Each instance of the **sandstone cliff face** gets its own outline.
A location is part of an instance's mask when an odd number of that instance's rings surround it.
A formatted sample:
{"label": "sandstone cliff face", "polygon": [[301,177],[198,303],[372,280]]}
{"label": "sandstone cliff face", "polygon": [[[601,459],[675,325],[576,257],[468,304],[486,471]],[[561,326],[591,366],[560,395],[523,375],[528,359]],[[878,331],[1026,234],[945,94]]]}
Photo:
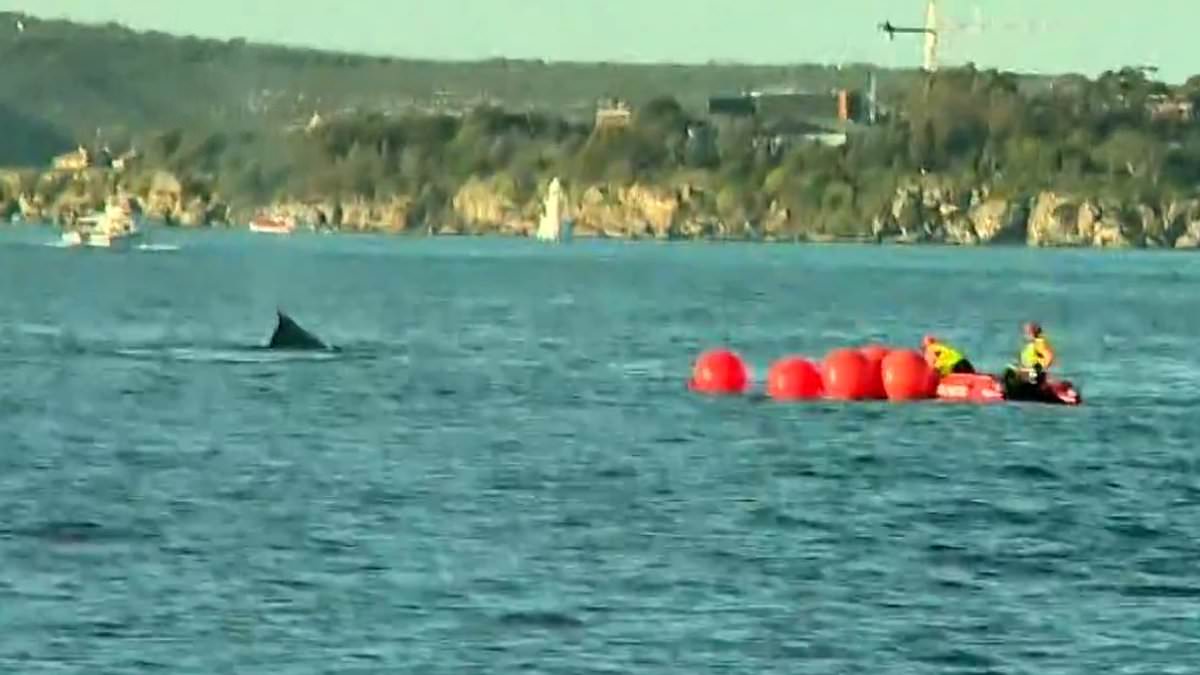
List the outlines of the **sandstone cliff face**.
{"label": "sandstone cliff face", "polygon": [[1200,247],[1200,200],[1196,199],[1157,204],[1147,203],[1124,204],[1110,199],[1045,191],[1029,197],[1001,198],[993,196],[984,188],[960,190],[931,179],[899,187],[888,209],[874,219],[873,232],[878,240],[909,242],[935,242],[965,245],[1019,243],[1037,247],[1094,247],[1117,248],[1140,247]]}
{"label": "sandstone cliff face", "polygon": [[170,221],[184,227],[200,227],[213,226],[228,223],[231,215],[228,206],[219,200],[207,200],[194,196],[187,199],[182,208],[173,213]]}
{"label": "sandstone cliff face", "polygon": [[[686,205],[675,190],[636,184],[626,186],[592,185],[574,194],[569,188],[565,216],[575,220],[575,233],[580,236],[666,239],[681,236],[682,212]],[[504,185],[473,178],[458,190],[451,201],[453,220],[440,231],[477,233],[485,231],[524,236],[532,235],[542,211],[540,194],[519,203]],[[692,232],[704,230],[693,226]]]}
{"label": "sandstone cliff face", "polygon": [[1034,199],[1028,227],[1027,243],[1031,246],[1041,247],[1064,246],[1129,247],[1140,243],[1142,227],[1137,221],[1137,215],[1117,205],[1051,192],[1042,192]]}
{"label": "sandstone cliff face", "polygon": [[[103,207],[105,196],[118,189],[133,189],[138,206],[147,216],[183,226],[202,226],[225,222],[244,225],[258,213],[294,218],[299,225],[353,232],[399,233],[532,235],[542,211],[543,183],[534,194],[521,196],[512,180],[503,176],[470,179],[450,195],[426,188],[418,194],[379,198],[283,200],[263,208],[245,204],[234,213],[217,195],[189,193],[188,182],[163,170],[127,178],[102,170],[78,172],[0,172],[0,217],[19,212],[25,219],[63,222]],[[1200,248],[1200,199],[1153,203],[1120,203],[1108,198],[1051,191],[1011,197],[996,196],[985,186],[964,187],[934,175],[903,183],[870,222],[869,234],[877,241],[967,245],[1020,244],[1038,247],[1155,247]],[[817,210],[797,216],[781,203],[712,183],[711,177],[685,175],[670,185],[628,184],[567,185],[566,217],[573,218],[578,236],[644,239],[823,240],[854,238],[864,233],[856,227],[830,229],[829,214]]]}
{"label": "sandstone cliff face", "polygon": [[516,203],[510,186],[503,185],[498,181],[472,178],[461,186],[451,200],[453,221],[442,226],[441,233],[477,233],[485,231],[495,231],[527,235],[532,232],[533,225],[526,212]]}
{"label": "sandstone cliff face", "polygon": [[1167,211],[1164,226],[1167,232],[1167,241],[1173,241],[1174,248],[1200,248],[1200,199],[1187,202],[1174,204]]}
{"label": "sandstone cliff face", "polygon": [[103,209],[106,199],[113,194],[128,194],[133,197],[137,209],[149,217],[185,226],[199,226],[222,222],[229,216],[227,207],[215,199],[187,193],[180,179],[170,172],[158,171],[134,181],[111,170],[94,168],[81,171],[50,171],[41,173],[8,171],[0,171],[0,212],[17,212],[27,221],[42,221],[62,224]]}
{"label": "sandstone cliff face", "polygon": [[1200,221],[1194,221],[1175,243],[1175,248],[1182,248],[1193,249],[1200,248]]}
{"label": "sandstone cliff face", "polygon": [[979,189],[963,190],[934,180],[904,185],[898,188],[886,212],[875,217],[873,233],[878,240],[891,240],[914,243],[935,242],[968,245],[1009,242],[1023,238],[1027,219],[1025,204],[1020,202],[989,197],[988,191]]}
{"label": "sandstone cliff face", "polygon": [[1019,241],[1025,237],[1029,212],[1026,203],[1001,199],[988,199],[975,207],[970,214],[972,227],[980,243],[1011,243]]}
{"label": "sandstone cliff face", "polygon": [[681,202],[679,195],[666,189],[635,184],[627,187],[592,186],[585,190],[580,200],[569,209],[576,214],[576,232],[585,236],[589,234],[617,238],[646,238],[665,239],[677,237]]}
{"label": "sandstone cliff face", "polygon": [[0,170],[0,204],[14,204],[23,191],[23,178],[20,172],[11,170]]}
{"label": "sandstone cliff face", "polygon": [[[357,232],[400,233],[416,225],[413,210],[413,198],[405,196],[397,196],[386,200],[372,201],[359,199],[340,204],[326,204],[324,223],[340,229]],[[340,221],[336,218],[340,209]]]}
{"label": "sandstone cliff face", "polygon": [[141,200],[141,207],[146,216],[167,220],[178,220],[183,209],[184,203],[183,187],[179,178],[169,172],[159,171],[153,174],[149,187],[145,195]]}
{"label": "sandstone cliff face", "polygon": [[223,222],[243,226],[259,215],[275,218],[292,220],[300,227],[319,229],[335,229],[347,232],[366,233],[401,233],[415,225],[413,200],[406,196],[395,196],[387,199],[371,200],[356,198],[345,201],[327,200],[304,201],[296,200],[285,200],[276,202],[265,208],[231,210],[219,205],[215,207],[224,218],[219,220],[215,217],[209,222]]}
{"label": "sandstone cliff face", "polygon": [[1194,199],[1169,202],[1161,205],[1144,203],[1128,205],[1105,199],[1084,198],[1044,191],[1035,198],[1028,230],[1028,244],[1032,246],[1086,246],[1116,248],[1140,247],[1191,248],[1197,246],[1200,233],[1200,200]]}

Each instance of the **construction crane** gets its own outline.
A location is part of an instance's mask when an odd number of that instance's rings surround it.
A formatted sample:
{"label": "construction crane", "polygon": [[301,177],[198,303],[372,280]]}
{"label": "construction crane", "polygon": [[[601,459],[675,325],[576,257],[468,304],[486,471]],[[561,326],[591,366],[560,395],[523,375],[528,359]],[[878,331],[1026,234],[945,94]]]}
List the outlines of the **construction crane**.
{"label": "construction crane", "polygon": [[965,22],[948,19],[940,13],[938,0],[927,0],[924,27],[898,26],[889,21],[879,24],[879,29],[893,41],[897,34],[915,34],[924,36],[923,55],[923,69],[927,72],[931,73],[937,70],[946,45],[942,42],[957,36],[979,36],[985,33],[1000,31],[1014,31],[1027,34],[1051,32],[1046,18],[1011,21],[985,21],[981,7],[975,4],[973,21]]}
{"label": "construction crane", "polygon": [[925,26],[921,27],[913,27],[897,26],[888,21],[883,22],[879,26],[882,31],[887,34],[890,40],[894,40],[897,34],[916,34],[925,36],[923,55],[923,70],[931,73],[937,71],[938,61],[938,50],[940,33],[938,27],[938,16],[936,0],[928,0],[926,10]]}
{"label": "construction crane", "polygon": [[920,34],[930,33],[929,29],[923,28],[900,27],[893,25],[889,20],[879,25],[880,29],[889,35],[889,39],[894,40],[896,34],[905,34],[909,33]]}

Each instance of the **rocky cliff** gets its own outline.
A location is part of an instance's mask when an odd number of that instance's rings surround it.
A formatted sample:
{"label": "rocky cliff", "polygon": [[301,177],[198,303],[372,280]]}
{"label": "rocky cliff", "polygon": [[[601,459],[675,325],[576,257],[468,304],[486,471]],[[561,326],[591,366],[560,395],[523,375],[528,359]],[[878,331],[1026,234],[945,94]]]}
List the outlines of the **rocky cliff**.
{"label": "rocky cliff", "polygon": [[[1000,196],[985,186],[962,187],[939,177],[924,177],[899,185],[885,205],[859,230],[832,230],[826,221],[837,215],[810,211],[801,220],[775,200],[756,210],[738,201],[737,193],[699,181],[678,180],[670,184],[600,184],[567,186],[567,217],[574,220],[576,236],[639,239],[826,240],[868,238],[880,242],[974,245],[1005,244],[1041,247],[1133,247],[1200,248],[1200,199],[1123,203],[1105,196],[1046,191],[1030,195]],[[169,172],[155,171],[132,177],[118,176],[109,171],[92,170],[75,173],[0,171],[0,215],[19,213],[27,220],[59,222],[100,207],[106,195],[117,188],[131,191],[145,214],[182,227],[247,222],[259,213],[290,217],[302,224],[351,232],[531,235],[540,216],[543,185],[522,192],[509,178],[471,178],[449,196],[430,192],[381,198],[284,200],[270,204],[232,209],[215,194],[188,191],[187,182]]]}
{"label": "rocky cliff", "polygon": [[1023,200],[1011,200],[991,196],[987,188],[958,189],[944,182],[929,180],[906,184],[898,187],[888,209],[875,217],[872,232],[878,240],[918,243],[929,242],[969,245],[1019,242],[1025,238],[1030,219],[1028,204]]}
{"label": "rocky cliff", "polygon": [[[868,235],[881,242],[971,245],[1003,244],[1042,247],[1086,246],[1200,248],[1200,199],[1152,203],[1122,204],[1103,198],[1046,191],[1029,196],[999,197],[985,187],[961,189],[933,179],[900,185],[885,210],[874,217]],[[574,219],[578,236],[642,239],[724,239],[803,240],[862,239],[862,236],[831,236],[819,217],[802,222],[775,201],[758,213],[734,219],[707,187],[688,183],[671,186],[637,184],[627,185],[591,185],[569,189],[568,217]],[[462,234],[494,233],[527,237],[533,231],[542,206],[536,197],[520,200],[507,185],[472,179],[453,196],[450,212],[435,232]]]}
{"label": "rocky cliff", "polygon": [[879,240],[946,243],[966,245],[989,244],[1025,244],[1036,247],[1153,247],[1196,248],[1200,243],[1200,199],[1173,200],[1162,203],[1123,203],[1101,196],[1044,191],[1033,195],[1005,198],[994,196],[985,188],[958,190],[931,181],[906,185],[898,189],[889,209],[875,218],[873,232]]}
{"label": "rocky cliff", "polygon": [[126,176],[108,169],[88,169],[81,171],[53,171],[41,172],[0,170],[0,214],[18,214],[26,221],[35,222],[66,223],[77,217],[102,209],[107,197],[115,193],[126,193],[132,196],[138,208],[149,217],[184,226],[197,226],[223,222],[228,209],[214,197],[187,193],[181,180],[169,172],[157,171],[137,176]]}

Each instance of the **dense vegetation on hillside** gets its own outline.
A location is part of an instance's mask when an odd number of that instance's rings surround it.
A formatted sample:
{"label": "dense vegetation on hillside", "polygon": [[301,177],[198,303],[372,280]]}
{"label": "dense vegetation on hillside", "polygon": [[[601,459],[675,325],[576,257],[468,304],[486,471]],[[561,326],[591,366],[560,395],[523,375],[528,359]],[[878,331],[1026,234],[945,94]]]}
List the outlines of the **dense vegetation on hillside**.
{"label": "dense vegetation on hillside", "polygon": [[[1173,89],[1132,68],[1110,72],[1093,81],[1078,76],[1040,80],[970,67],[944,70],[936,74],[882,73],[883,99],[892,112],[874,126],[851,125],[846,146],[830,147],[793,137],[776,146],[779,130],[761,118],[712,118],[702,104],[708,93],[782,84],[814,88],[865,84],[867,70],[803,67],[552,65],[524,62],[426,63],[246,45],[29,20],[24,34],[8,34],[0,21],[0,121],[28,131],[0,138],[0,160],[23,163],[45,148],[99,126],[113,147],[132,142],[141,150],[140,171],[166,169],[180,177],[189,195],[245,208],[281,199],[414,199],[428,219],[444,216],[457,189],[472,178],[485,178],[516,202],[527,202],[551,174],[577,184],[696,186],[713,196],[713,209],[722,219],[755,221],[773,205],[797,225],[839,235],[859,232],[892,201],[898,186],[915,177],[934,174],[964,189],[985,186],[994,193],[1016,196],[1050,188],[1147,203],[1196,195],[1200,180],[1200,124],[1150,113],[1161,100],[1200,102],[1200,77]],[[593,104],[606,93],[632,100],[635,112],[629,127],[597,130],[592,125]],[[302,124],[315,109],[325,112],[325,123],[308,130]]]}
{"label": "dense vegetation on hillside", "polygon": [[[495,60],[476,62],[435,62],[365,56],[131,31],[118,25],[93,26],[0,12],[0,102],[21,113],[40,118],[61,132],[89,141],[99,127],[109,135],[155,128],[272,128],[305,121],[314,112],[353,111],[396,113],[463,109],[486,103],[514,110],[535,110],[579,120],[590,118],[597,98],[619,96],[636,104],[661,96],[672,96],[697,113],[709,94],[783,85],[821,91],[835,86],[861,88],[867,81],[868,67],[704,65],[645,65]],[[916,74],[910,71],[882,71],[879,84],[885,94],[906,86]],[[17,18],[25,30],[15,29]]]}
{"label": "dense vegetation on hillside", "polygon": [[4,103],[0,103],[0,165],[37,166],[45,164],[49,151],[59,151],[71,147],[73,137],[43,120],[35,118],[11,108]]}
{"label": "dense vegetation on hillside", "polygon": [[[338,118],[308,132],[158,133],[146,142],[148,163],[202,179],[197,183],[230,199],[313,198],[320,196],[382,198],[395,193],[443,200],[471,176],[498,177],[517,201],[529,199],[548,175],[560,175],[579,184],[678,184],[685,181],[713,189],[723,215],[754,218],[773,200],[789,209],[796,221],[822,221],[831,231],[860,228],[891,199],[899,182],[924,174],[938,174],[963,186],[982,185],[1012,195],[1050,188],[1106,194],[1131,200],[1156,200],[1194,194],[1200,184],[1200,124],[1151,119],[1146,109],[1150,97],[1169,90],[1134,70],[1109,73],[1095,82],[1079,79],[1060,82],[1054,90],[1034,95],[1019,92],[1012,75],[969,68],[943,71],[907,90],[895,115],[878,126],[856,130],[845,148],[798,142],[774,152],[762,141],[764,130],[752,120],[715,123],[711,137],[688,133],[708,122],[669,97],[655,99],[638,108],[629,128],[598,130],[551,115],[508,112],[483,106],[462,117],[421,113],[393,116],[372,113]],[[1176,94],[1197,97],[1199,80]]]}
{"label": "dense vegetation on hillside", "polygon": [[[891,128],[899,145],[892,145],[890,163],[907,160],[909,168],[948,173],[991,183],[1015,192],[1049,186],[1086,189],[1101,181],[1107,189],[1194,191],[1200,184],[1200,129],[1195,120],[1178,120],[1169,113],[1158,119],[1152,112],[1156,97],[1168,97],[1166,101],[1200,103],[1200,77],[1175,90],[1147,78],[1141,70],[1129,69],[1106,73],[1094,81],[1074,77],[1059,81],[1053,90],[1037,95],[1020,95],[1010,74],[962,69],[943,73],[910,92],[903,105],[904,119]],[[863,154],[881,158],[867,147]]]}

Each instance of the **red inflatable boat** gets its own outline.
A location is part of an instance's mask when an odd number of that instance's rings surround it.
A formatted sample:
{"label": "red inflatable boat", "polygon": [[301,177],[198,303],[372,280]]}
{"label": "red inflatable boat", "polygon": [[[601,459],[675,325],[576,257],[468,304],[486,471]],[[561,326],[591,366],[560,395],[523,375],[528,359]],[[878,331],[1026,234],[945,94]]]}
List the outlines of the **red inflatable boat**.
{"label": "red inflatable boat", "polygon": [[1070,381],[1048,380],[1040,385],[1015,377],[1007,377],[1003,378],[987,374],[952,374],[940,379],[937,390],[937,398],[944,400],[977,403],[984,403],[1006,401],[1022,401],[1064,405],[1079,405],[1082,401],[1079,393]]}

